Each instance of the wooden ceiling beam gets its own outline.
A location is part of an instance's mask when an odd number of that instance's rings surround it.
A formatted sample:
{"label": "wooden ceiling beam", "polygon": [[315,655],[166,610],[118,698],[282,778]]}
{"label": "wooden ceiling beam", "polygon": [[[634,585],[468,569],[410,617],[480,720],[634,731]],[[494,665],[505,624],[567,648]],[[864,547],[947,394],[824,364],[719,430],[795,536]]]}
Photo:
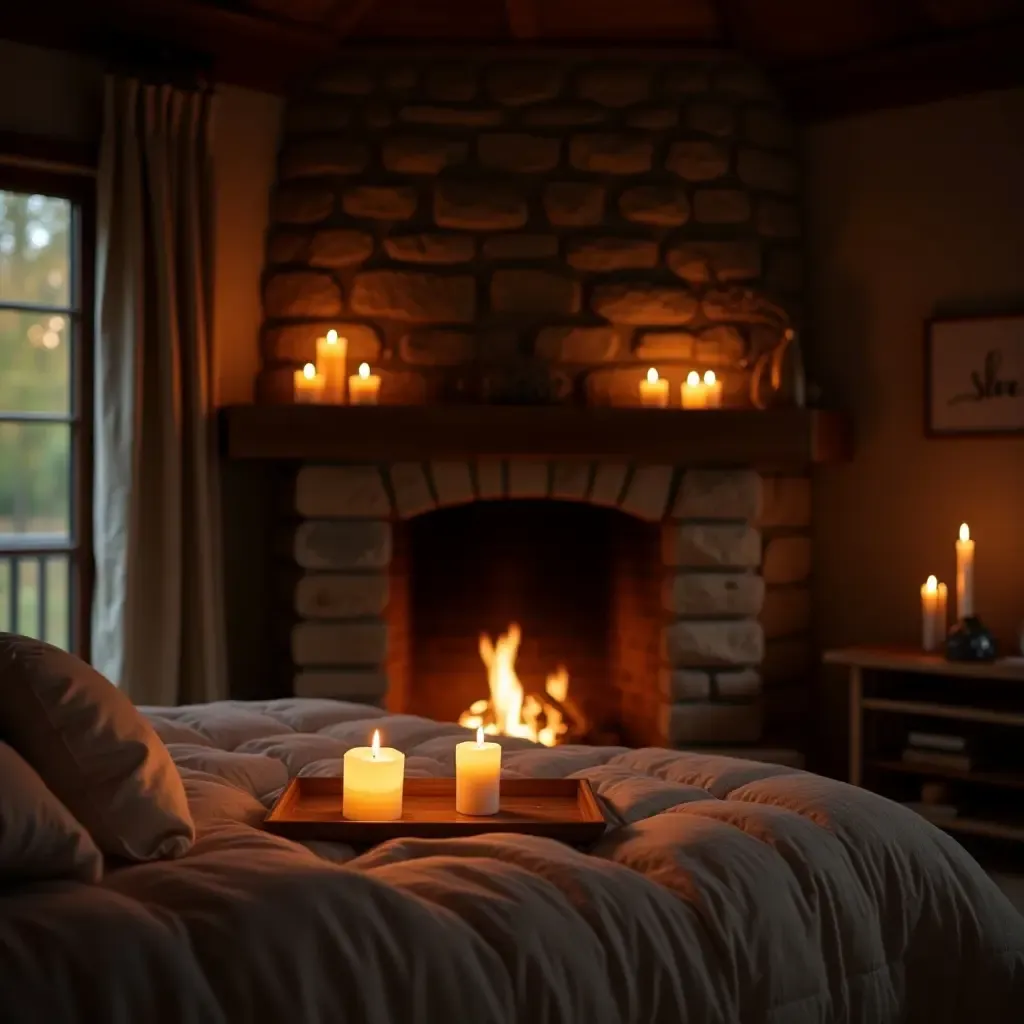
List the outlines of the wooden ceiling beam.
{"label": "wooden ceiling beam", "polygon": [[921,43],[901,45],[844,59],[776,68],[773,77],[800,119],[811,121],[826,120],[874,110],[931,102],[980,91],[1024,85],[1024,63],[1019,56],[1024,50],[1024,18],[970,32],[966,31]]}
{"label": "wooden ceiling beam", "polygon": [[510,32],[514,39],[525,40],[532,40],[538,38],[540,31],[539,17],[537,4],[539,0],[505,0],[506,11]]}

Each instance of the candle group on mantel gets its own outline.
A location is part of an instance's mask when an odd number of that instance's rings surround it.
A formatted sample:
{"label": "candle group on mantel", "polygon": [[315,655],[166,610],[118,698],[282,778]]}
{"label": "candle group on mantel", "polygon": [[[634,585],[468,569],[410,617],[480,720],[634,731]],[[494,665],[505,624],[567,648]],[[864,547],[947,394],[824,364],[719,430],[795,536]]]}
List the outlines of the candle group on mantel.
{"label": "candle group on mantel", "polygon": [[[948,592],[946,584],[938,581],[936,576],[931,574],[921,588],[922,622],[922,646],[925,651],[937,650],[944,643],[948,626],[947,611],[947,600]],[[975,615],[974,598],[974,565],[975,543],[971,538],[968,525],[964,522],[960,527],[956,546],[956,612],[958,619],[962,620]]]}
{"label": "candle group on mantel", "polygon": [[355,375],[349,376],[347,372],[348,341],[334,330],[329,330],[325,336],[316,338],[316,363],[309,362],[301,369],[293,372],[293,401],[298,404],[369,405],[378,404],[381,379],[379,375],[372,374],[368,363],[362,363]]}
{"label": "candle group on mantel", "polygon": [[[697,371],[690,371],[680,389],[681,406],[684,410],[713,409],[720,408],[722,403],[722,383],[713,371],[707,370],[702,377]],[[641,405],[650,408],[667,408],[669,404],[669,382],[659,376],[658,370],[652,367],[647,372],[646,379],[639,381],[639,393]]]}

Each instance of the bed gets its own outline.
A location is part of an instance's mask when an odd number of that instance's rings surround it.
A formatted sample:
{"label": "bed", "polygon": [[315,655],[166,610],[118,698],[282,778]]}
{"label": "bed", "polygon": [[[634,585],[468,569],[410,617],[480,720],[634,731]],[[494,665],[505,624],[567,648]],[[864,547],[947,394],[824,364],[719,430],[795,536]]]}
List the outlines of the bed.
{"label": "bed", "polygon": [[958,843],[908,810],[867,792],[791,768],[686,752],[600,747],[540,748],[520,740],[502,740],[508,777],[583,777],[590,781],[610,821],[605,835],[587,852],[524,836],[394,841],[363,852],[332,843],[294,843],[260,830],[264,815],[291,776],[338,774],[340,756],[379,726],[387,743],[406,752],[407,776],[453,775],[454,744],[468,735],[459,727],[340,701],[291,699],[144,710],[181,774],[195,826],[195,843],[183,857],[109,868],[98,885],[65,882],[5,888],[0,898],[0,1022],[139,1024],[219,1022],[414,1024],[648,1024],[688,1022],[983,1022],[991,1024],[1024,1020],[1024,921]]}

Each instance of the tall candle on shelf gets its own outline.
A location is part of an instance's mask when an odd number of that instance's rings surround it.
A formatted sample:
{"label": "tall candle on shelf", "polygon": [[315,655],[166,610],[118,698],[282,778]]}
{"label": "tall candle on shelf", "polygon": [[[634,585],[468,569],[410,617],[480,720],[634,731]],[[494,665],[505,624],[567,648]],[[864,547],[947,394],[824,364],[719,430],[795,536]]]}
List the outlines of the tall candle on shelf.
{"label": "tall candle on shelf", "polygon": [[714,371],[709,370],[704,373],[703,381],[705,392],[705,402],[707,408],[720,408],[722,403],[722,382],[718,380]]}
{"label": "tall candle on shelf", "polygon": [[334,404],[345,404],[346,380],[347,339],[338,335],[337,331],[331,329],[325,336],[317,339],[316,346],[317,366],[324,379],[324,401]]}
{"label": "tall candle on shelf", "polygon": [[695,371],[690,371],[685,381],[681,386],[681,402],[683,410],[702,409],[707,408],[707,389],[699,374]]}
{"label": "tall candle on shelf", "polygon": [[658,370],[652,367],[647,372],[646,379],[639,382],[639,391],[641,403],[644,407],[650,407],[663,408],[667,407],[669,400],[669,381],[659,378]]}
{"label": "tall candle on shelf", "polygon": [[293,401],[298,404],[317,404],[321,402],[324,392],[324,379],[313,363],[306,363],[302,369],[294,371],[293,378]]}
{"label": "tall candle on shelf", "polygon": [[381,379],[379,375],[371,374],[369,365],[365,362],[359,365],[358,373],[349,378],[349,396],[351,405],[376,405],[378,402]]}
{"label": "tall candle on shelf", "polygon": [[356,747],[345,752],[343,760],[343,800],[342,813],[345,818],[358,821],[387,821],[400,819],[402,815],[405,755],[395,748],[381,747],[379,730],[374,730],[371,747]]}
{"label": "tall candle on shelf", "polygon": [[494,742],[485,742],[483,728],[478,726],[476,741],[463,742],[456,745],[456,810],[459,814],[482,816],[494,815],[499,811],[500,802],[501,745]]}
{"label": "tall candle on shelf", "polygon": [[959,537],[956,543],[956,581],[957,615],[960,620],[974,615],[974,565],[975,543],[971,538],[968,525],[964,523],[960,525]]}
{"label": "tall candle on shelf", "polygon": [[922,648],[926,651],[933,651],[941,645],[945,637],[947,622],[947,585],[939,582],[932,574],[921,588],[922,618]]}

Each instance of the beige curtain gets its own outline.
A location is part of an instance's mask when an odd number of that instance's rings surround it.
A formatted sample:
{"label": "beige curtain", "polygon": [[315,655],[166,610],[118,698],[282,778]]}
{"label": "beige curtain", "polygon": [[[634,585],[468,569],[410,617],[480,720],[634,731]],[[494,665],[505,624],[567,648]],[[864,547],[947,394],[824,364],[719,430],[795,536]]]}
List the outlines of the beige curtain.
{"label": "beige curtain", "polygon": [[212,325],[213,207],[210,134],[213,97],[208,93],[108,76],[98,186],[94,545],[96,564],[92,645],[94,664],[139,703],[168,705],[226,697],[219,502],[212,394]]}

